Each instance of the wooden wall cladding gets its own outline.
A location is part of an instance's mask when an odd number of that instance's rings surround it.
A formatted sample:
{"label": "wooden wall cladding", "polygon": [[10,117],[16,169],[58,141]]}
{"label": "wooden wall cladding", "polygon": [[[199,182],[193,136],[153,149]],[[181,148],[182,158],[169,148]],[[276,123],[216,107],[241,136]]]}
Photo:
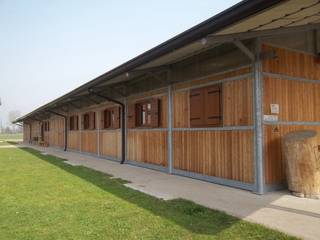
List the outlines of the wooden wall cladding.
{"label": "wooden wall cladding", "polygon": [[280,109],[279,118],[280,121],[320,121],[320,83],[313,83],[280,79],[272,78],[268,77],[264,77],[264,114],[270,114],[270,104],[272,103],[279,104]]}
{"label": "wooden wall cladding", "polygon": [[68,149],[74,150],[76,151],[80,151],[80,131],[68,131]]}
{"label": "wooden wall cladding", "polygon": [[253,183],[254,170],[253,167],[253,131],[250,130],[246,131],[177,131],[173,132],[173,142],[174,164],[174,168],[197,173],[249,183]]}
{"label": "wooden wall cladding", "polygon": [[[252,79],[250,78],[245,78],[240,80],[223,83],[222,88],[223,88],[222,93],[223,122],[223,126],[249,126],[253,124],[253,112]],[[189,90],[184,91],[180,91],[174,92],[173,97],[173,126],[176,128],[189,128]]]}
{"label": "wooden wall cladding", "polygon": [[62,147],[64,146],[64,132],[58,131],[50,131],[49,136],[49,146]]}
{"label": "wooden wall cladding", "polygon": [[262,44],[262,52],[272,52],[274,51],[277,57],[275,58],[268,58],[262,62],[263,71],[265,72],[282,74],[290,76],[316,80],[320,80],[320,64],[316,62],[316,57],[313,55],[291,50],[279,48],[265,44]]}
{"label": "wooden wall cladding", "polygon": [[173,92],[173,127],[178,128],[188,128],[189,126],[189,91],[181,91],[177,92]]}
{"label": "wooden wall cladding", "polygon": [[264,127],[264,148],[265,176],[265,180],[266,184],[271,184],[282,183],[286,181],[285,169],[284,162],[282,156],[282,149],[281,151],[282,140],[285,135],[291,131],[302,130],[316,130],[318,133],[318,142],[320,146],[320,126],[300,126],[278,125],[268,125]]}
{"label": "wooden wall cladding", "polygon": [[51,142],[50,141],[50,133],[48,132],[44,132],[44,141],[47,143]]}
{"label": "wooden wall cladding", "polygon": [[165,128],[169,127],[168,126],[168,98],[165,94],[165,96],[161,96],[160,101],[161,99],[160,112],[160,127]]}
{"label": "wooden wall cladding", "polygon": [[224,83],[223,86],[222,96],[223,98],[223,126],[246,126],[253,125],[253,80],[250,78],[246,78],[246,79],[229,82]]}
{"label": "wooden wall cladding", "polygon": [[199,85],[204,84],[208,84],[208,83],[216,81],[221,80],[228,78],[235,77],[247,74],[251,72],[251,68],[249,67],[244,67],[233,71],[229,71],[221,73],[214,74],[206,77],[190,81],[178,83],[173,86],[174,91],[175,90],[184,88],[188,88]]}
{"label": "wooden wall cladding", "polygon": [[140,162],[159,165],[163,166],[167,166],[167,157],[168,153],[167,146],[167,131],[143,131],[140,130],[136,131],[128,131],[128,159]]}
{"label": "wooden wall cladding", "polygon": [[47,138],[49,139],[48,144],[49,142],[49,146],[62,147],[64,146],[64,119],[62,118],[54,118],[49,121],[50,123],[50,131],[45,133],[45,134],[49,134]]}
{"label": "wooden wall cladding", "polygon": [[30,137],[30,128],[28,124],[23,124],[23,142],[27,143],[28,141],[29,143]]}
{"label": "wooden wall cladding", "polygon": [[119,130],[104,130],[106,131],[102,131],[98,134],[100,134],[99,139],[100,137],[100,148],[99,148],[101,157],[102,156],[111,157],[119,159],[121,158],[121,131]]}
{"label": "wooden wall cladding", "polygon": [[92,131],[88,130],[89,131],[82,131],[81,134],[81,151],[84,152],[90,153],[97,154],[97,133],[96,131]]}
{"label": "wooden wall cladding", "polygon": [[37,121],[35,121],[31,123],[31,134],[32,138],[35,137],[39,137],[41,135],[40,126],[39,122]]}

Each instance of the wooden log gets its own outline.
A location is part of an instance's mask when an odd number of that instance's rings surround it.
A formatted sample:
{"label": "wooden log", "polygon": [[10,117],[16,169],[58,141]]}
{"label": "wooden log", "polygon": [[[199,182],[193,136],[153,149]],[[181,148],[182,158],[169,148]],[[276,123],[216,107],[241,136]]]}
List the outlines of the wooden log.
{"label": "wooden log", "polygon": [[301,130],[297,131],[291,132],[285,135],[283,145],[283,151],[286,167],[286,171],[288,186],[289,190],[293,192],[294,195],[301,197],[315,198],[320,199],[320,157],[319,146],[316,140],[317,132],[312,130]]}

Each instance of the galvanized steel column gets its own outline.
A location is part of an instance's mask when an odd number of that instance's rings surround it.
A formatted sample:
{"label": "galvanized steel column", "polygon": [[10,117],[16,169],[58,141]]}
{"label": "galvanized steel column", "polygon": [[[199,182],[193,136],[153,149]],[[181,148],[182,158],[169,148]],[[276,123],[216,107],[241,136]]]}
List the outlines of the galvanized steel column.
{"label": "galvanized steel column", "polygon": [[95,122],[96,126],[97,140],[97,155],[100,156],[100,133],[101,123],[100,118],[101,120],[101,111],[96,111],[96,119],[95,117],[96,124]]}
{"label": "galvanized steel column", "polygon": [[263,98],[263,90],[261,62],[261,43],[259,39],[256,39],[255,52],[255,58],[253,66],[254,74],[254,85],[253,83],[254,89],[254,125],[255,128],[254,133],[254,143],[255,177],[255,188],[256,193],[260,194],[264,194],[264,167],[263,144],[263,110],[262,106]]}
{"label": "galvanized steel column", "polygon": [[173,172],[173,154],[172,137],[172,113],[173,115],[172,106],[172,88],[171,83],[168,88],[168,170],[169,174],[172,174]]}
{"label": "galvanized steel column", "polygon": [[123,103],[125,108],[124,113],[125,111],[125,115],[124,126],[120,126],[125,128],[125,143],[124,141],[125,145],[125,161],[129,160],[128,157],[128,140],[127,142],[128,136],[127,120],[128,109],[127,98],[124,98]]}

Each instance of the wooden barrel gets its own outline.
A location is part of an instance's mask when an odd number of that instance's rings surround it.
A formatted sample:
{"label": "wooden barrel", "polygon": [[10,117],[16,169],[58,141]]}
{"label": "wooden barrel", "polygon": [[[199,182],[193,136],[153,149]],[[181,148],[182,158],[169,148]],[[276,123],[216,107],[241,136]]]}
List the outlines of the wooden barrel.
{"label": "wooden barrel", "polygon": [[286,173],[289,191],[290,190],[294,195],[302,197],[315,198],[320,199],[320,148],[317,141],[317,132],[310,130],[302,130],[288,133],[284,137],[283,146],[283,151],[286,167]]}

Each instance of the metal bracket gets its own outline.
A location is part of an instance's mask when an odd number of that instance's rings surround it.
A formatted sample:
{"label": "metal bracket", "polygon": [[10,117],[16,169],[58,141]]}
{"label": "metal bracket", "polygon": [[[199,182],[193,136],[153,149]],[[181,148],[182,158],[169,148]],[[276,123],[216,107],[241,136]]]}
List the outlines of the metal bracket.
{"label": "metal bracket", "polygon": [[255,56],[254,53],[252,53],[250,49],[249,49],[239,40],[234,40],[233,42],[235,46],[239,48],[251,61],[254,61],[255,60]]}

